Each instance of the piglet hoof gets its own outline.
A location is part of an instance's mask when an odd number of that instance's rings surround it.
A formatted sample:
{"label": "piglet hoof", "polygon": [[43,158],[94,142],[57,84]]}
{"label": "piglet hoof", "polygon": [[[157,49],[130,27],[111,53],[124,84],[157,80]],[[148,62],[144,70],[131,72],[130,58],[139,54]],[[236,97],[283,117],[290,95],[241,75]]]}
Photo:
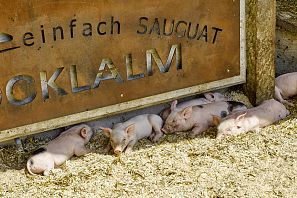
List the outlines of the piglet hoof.
{"label": "piglet hoof", "polygon": [[147,138],[151,141],[153,141],[153,140],[155,136],[155,134],[153,133]]}
{"label": "piglet hoof", "polygon": [[257,128],[255,129],[254,130],[255,133],[260,133],[261,131],[261,129],[259,128]]}
{"label": "piglet hoof", "polygon": [[285,100],[284,99],[282,103],[286,104],[292,107],[296,107],[295,106],[294,104],[289,102]]}
{"label": "piglet hoof", "polygon": [[151,140],[154,144],[155,143],[159,142],[160,138],[156,138],[156,137]]}
{"label": "piglet hoof", "polygon": [[49,176],[50,172],[50,170],[45,170],[43,173],[44,176]]}
{"label": "piglet hoof", "polygon": [[161,133],[157,135],[152,139],[153,144],[154,143],[155,143],[159,142],[162,137],[163,137],[163,133]]}

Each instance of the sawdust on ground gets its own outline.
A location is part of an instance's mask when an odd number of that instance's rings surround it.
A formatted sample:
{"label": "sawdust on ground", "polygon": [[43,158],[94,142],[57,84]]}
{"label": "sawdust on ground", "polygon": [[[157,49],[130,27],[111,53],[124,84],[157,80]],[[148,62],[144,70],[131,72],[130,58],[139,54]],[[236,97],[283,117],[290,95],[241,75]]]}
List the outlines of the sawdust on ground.
{"label": "sawdust on ground", "polygon": [[[83,157],[74,157],[59,168],[54,170],[49,177],[29,175],[25,168],[25,164],[31,152],[47,141],[40,141],[29,138],[24,141],[25,151],[17,154],[15,147],[0,148],[0,197],[167,197],[297,197],[297,180],[296,176],[297,170],[297,112],[295,108],[290,108],[291,114],[288,118],[263,129],[259,133],[251,132],[227,139],[221,140],[215,140],[215,128],[210,129],[200,137],[192,138],[186,133],[181,133],[164,137],[159,143],[153,144],[147,140],[143,140],[138,143],[131,154],[123,155],[119,158],[114,156],[105,154],[103,150],[108,140],[101,133],[97,132],[89,146],[92,152]],[[247,98],[238,92],[232,92],[227,95],[235,99],[248,103]]]}

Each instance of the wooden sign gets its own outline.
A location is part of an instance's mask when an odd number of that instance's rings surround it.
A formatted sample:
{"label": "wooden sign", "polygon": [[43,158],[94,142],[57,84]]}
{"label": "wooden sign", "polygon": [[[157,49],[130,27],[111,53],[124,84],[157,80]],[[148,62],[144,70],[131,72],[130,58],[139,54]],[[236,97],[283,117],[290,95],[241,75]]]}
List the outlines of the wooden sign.
{"label": "wooden sign", "polygon": [[0,141],[80,122],[92,120],[108,115],[148,106],[212,89],[224,87],[245,82],[245,36],[244,27],[245,21],[244,0],[192,0],[180,1],[172,0],[154,1],[148,0],[102,1],[94,0],[80,1],[17,0],[0,2],[0,88],[1,92],[0,119]]}

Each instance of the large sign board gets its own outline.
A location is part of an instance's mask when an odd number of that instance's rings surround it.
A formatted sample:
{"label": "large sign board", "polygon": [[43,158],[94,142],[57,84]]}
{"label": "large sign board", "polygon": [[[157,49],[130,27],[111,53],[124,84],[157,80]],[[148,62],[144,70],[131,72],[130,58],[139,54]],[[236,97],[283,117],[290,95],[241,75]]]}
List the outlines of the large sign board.
{"label": "large sign board", "polygon": [[105,116],[167,101],[180,97],[185,96],[212,89],[229,86],[245,82],[245,4],[244,0],[188,0],[184,1],[168,0],[159,1],[143,0],[107,1],[89,0],[85,1],[43,0],[16,0],[0,2],[0,88],[1,92],[0,117],[0,141],[76,123],[95,119]]}

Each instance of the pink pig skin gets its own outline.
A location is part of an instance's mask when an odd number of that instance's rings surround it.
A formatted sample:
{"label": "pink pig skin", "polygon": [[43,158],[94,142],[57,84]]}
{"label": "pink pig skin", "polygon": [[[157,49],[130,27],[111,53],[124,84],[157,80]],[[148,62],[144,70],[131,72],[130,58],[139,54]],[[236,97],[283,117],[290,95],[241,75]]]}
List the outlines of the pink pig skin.
{"label": "pink pig skin", "polygon": [[161,128],[163,124],[163,121],[160,116],[152,114],[146,114],[142,115],[136,116],[130,119],[125,122],[116,124],[113,128],[108,128],[100,127],[105,135],[110,138],[110,143],[107,148],[108,152],[112,147],[115,154],[119,155],[123,152],[127,153],[132,151],[133,146],[141,139],[149,137],[153,142],[157,142],[163,135]]}
{"label": "pink pig skin", "polygon": [[85,147],[85,144],[87,144],[91,138],[93,134],[93,130],[88,126],[84,124],[80,124],[82,125],[75,126],[62,133],[55,139],[51,141],[45,146],[39,149],[33,153],[34,155],[30,157],[27,163],[27,168],[29,173],[33,175],[43,173],[44,175],[48,175],[50,170],[55,168],[55,167],[59,166],[69,159],[74,155],[81,156],[89,152]]}
{"label": "pink pig skin", "polygon": [[213,125],[213,115],[220,117],[224,117],[233,111],[246,109],[246,107],[243,103],[232,101],[220,102],[216,102],[204,105],[192,106],[182,109],[177,108],[177,101],[173,101],[171,108],[171,112],[167,119],[166,118],[165,124],[161,130],[165,133],[172,133],[180,131],[187,131],[191,130],[194,135],[198,134],[206,130]]}
{"label": "pink pig skin", "polygon": [[[224,101],[228,100],[221,94],[216,92],[214,93],[210,92],[208,93],[204,93],[204,97],[206,98],[200,98],[194,99],[180,103],[177,106],[178,109],[183,109],[190,106],[193,106],[207,104],[214,102]],[[160,115],[164,121],[166,120],[169,115],[171,111],[170,108],[166,108],[168,109],[164,109],[160,114]]]}
{"label": "pink pig skin", "polygon": [[276,98],[279,102],[287,104],[291,106],[294,106],[294,104],[288,102],[284,99],[287,99],[295,95],[297,95],[297,72],[292,72],[294,73],[289,73],[278,76],[275,80],[275,100]]}
{"label": "pink pig skin", "polygon": [[225,137],[230,136],[237,135],[248,131],[257,130],[260,128],[270,125],[277,121],[282,119],[289,115],[289,112],[284,105],[274,99],[270,99],[265,101],[261,104],[259,106],[249,109],[233,113],[226,117],[220,121],[220,119],[214,116],[214,124],[217,125],[217,139],[221,139]]}

